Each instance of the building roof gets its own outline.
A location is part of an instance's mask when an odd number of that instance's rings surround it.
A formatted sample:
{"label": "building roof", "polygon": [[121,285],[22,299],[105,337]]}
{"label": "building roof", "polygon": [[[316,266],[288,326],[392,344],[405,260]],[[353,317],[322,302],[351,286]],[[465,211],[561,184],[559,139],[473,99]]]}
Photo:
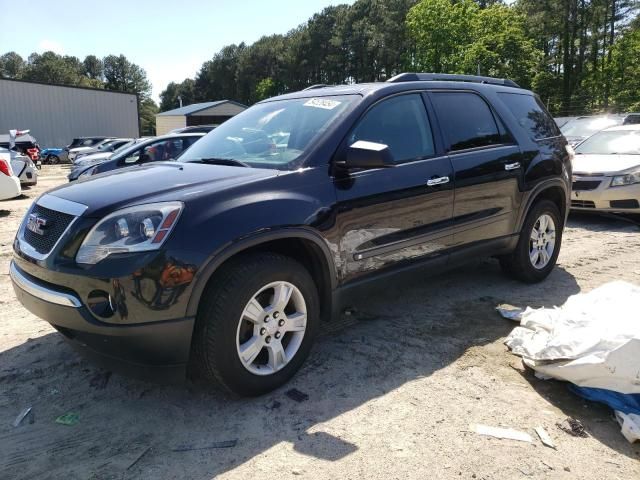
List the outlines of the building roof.
{"label": "building roof", "polygon": [[220,100],[211,102],[197,103],[185,106],[175,109],[159,113],[155,116],[188,116],[197,112],[211,108],[220,105],[227,103],[231,103],[242,107],[247,109],[246,105],[240,104],[240,103],[228,100]]}

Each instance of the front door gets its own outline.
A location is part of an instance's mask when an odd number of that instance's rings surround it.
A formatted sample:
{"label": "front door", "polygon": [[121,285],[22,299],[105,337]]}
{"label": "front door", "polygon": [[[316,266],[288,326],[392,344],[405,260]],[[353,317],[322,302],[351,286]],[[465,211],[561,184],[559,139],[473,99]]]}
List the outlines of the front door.
{"label": "front door", "polygon": [[343,282],[401,262],[440,254],[451,245],[452,237],[447,229],[453,212],[453,171],[450,160],[443,152],[441,142],[435,141],[425,103],[421,93],[408,93],[381,100],[365,113],[347,138],[347,147],[360,139],[388,145],[397,166],[391,168],[355,171],[336,177],[338,248],[341,264],[338,272]]}

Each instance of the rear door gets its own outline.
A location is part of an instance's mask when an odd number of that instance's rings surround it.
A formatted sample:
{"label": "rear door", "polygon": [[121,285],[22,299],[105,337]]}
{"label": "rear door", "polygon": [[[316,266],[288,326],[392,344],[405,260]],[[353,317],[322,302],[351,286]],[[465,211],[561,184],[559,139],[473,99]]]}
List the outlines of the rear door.
{"label": "rear door", "polygon": [[358,122],[347,138],[345,147],[359,140],[364,140],[388,145],[396,163],[396,167],[370,170],[352,171],[336,178],[338,246],[342,279],[347,280],[405,261],[438,255],[451,244],[452,237],[447,230],[453,210],[452,165],[442,149],[441,142],[433,134],[431,120],[421,93],[407,93],[383,99],[369,109]]}
{"label": "rear door", "polygon": [[446,148],[454,170],[455,186],[455,197],[452,222],[455,246],[506,236],[513,232],[521,197],[519,186],[522,176],[522,155],[519,147],[484,98],[475,92],[446,90],[442,91],[430,91],[430,95],[442,130]]}

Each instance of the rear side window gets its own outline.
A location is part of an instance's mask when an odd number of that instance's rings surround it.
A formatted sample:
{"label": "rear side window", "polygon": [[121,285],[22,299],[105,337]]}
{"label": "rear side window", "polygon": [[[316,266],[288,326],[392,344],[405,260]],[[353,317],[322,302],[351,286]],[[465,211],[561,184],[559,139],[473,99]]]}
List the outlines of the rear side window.
{"label": "rear side window", "polygon": [[528,95],[509,93],[499,93],[500,98],[507,107],[516,118],[522,128],[528,131],[532,139],[537,140],[553,137],[558,137],[560,133],[556,123],[541,104],[538,98],[532,95]]}
{"label": "rear side window", "polygon": [[384,100],[374,106],[368,111],[355,128],[349,138],[349,145],[361,140],[369,141],[387,145],[393,155],[395,162],[400,162],[424,158],[434,155],[435,151],[431,129],[422,97],[418,94],[406,94]]}
{"label": "rear side window", "polygon": [[449,141],[451,151],[494,146],[507,143],[506,133],[501,133],[491,110],[485,101],[476,94],[464,92],[433,92],[432,99],[442,128]]}

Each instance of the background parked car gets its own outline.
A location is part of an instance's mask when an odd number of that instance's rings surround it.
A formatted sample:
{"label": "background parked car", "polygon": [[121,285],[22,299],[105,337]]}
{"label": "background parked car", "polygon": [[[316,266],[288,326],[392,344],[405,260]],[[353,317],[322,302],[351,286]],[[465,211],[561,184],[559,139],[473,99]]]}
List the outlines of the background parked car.
{"label": "background parked car", "polygon": [[83,169],[90,166],[100,163],[127,149],[136,144],[151,138],[150,136],[137,139],[133,139],[112,152],[110,151],[105,151],[88,154],[76,159],[73,163],[75,168],[79,168]]}
{"label": "background parked car", "polygon": [[189,126],[181,128],[175,129],[169,132],[170,134],[177,133],[208,133],[214,129],[219,125],[200,125],[196,126]]}
{"label": "background parked car", "polygon": [[71,148],[68,153],[68,160],[71,162],[75,161],[78,155],[89,151],[112,140],[112,138],[108,138],[96,143],[92,146],[83,146]]}
{"label": "background parked car", "polygon": [[569,116],[565,117],[554,117],[554,121],[560,129],[562,127],[571,121],[577,118],[578,117],[572,116]]}
{"label": "background parked car", "polygon": [[23,187],[36,185],[38,177],[37,168],[33,161],[27,156],[19,152],[7,149],[1,148],[0,149],[3,153],[8,153],[10,157],[11,166],[15,176],[19,178],[21,186]]}
{"label": "background parked car", "polygon": [[[15,140],[15,150],[23,154],[28,156],[31,160],[36,161],[40,159],[40,148],[35,137],[28,133],[24,133],[24,134],[17,136]],[[0,147],[10,149],[10,134],[2,134],[0,137]]]}
{"label": "background parked car", "polygon": [[150,162],[176,159],[193,144],[205,135],[205,133],[185,133],[181,134],[172,134],[151,138],[135,144],[111,157],[88,165],[82,163],[82,159],[74,165],[68,177],[69,181],[73,181],[79,178],[85,178],[96,174],[130,166],[146,164]]}
{"label": "background parked car", "polygon": [[101,136],[94,136],[92,137],[75,137],[72,141],[68,146],[63,149],[63,152],[60,157],[61,161],[65,162],[69,161],[69,153],[71,149],[83,147],[93,147],[107,139],[109,137]]}
{"label": "background parked car", "polygon": [[10,199],[21,195],[21,187],[19,179],[14,173],[11,164],[11,158],[9,150],[4,148],[0,150],[0,200]]}
{"label": "background parked car", "polygon": [[133,140],[132,138],[115,138],[110,140],[106,140],[99,144],[84,151],[79,152],[75,157],[74,162],[81,158],[94,153],[113,153],[117,149]]}
{"label": "background parked car", "polygon": [[626,113],[624,114],[616,114],[575,117],[561,126],[561,130],[571,146],[574,147],[595,133],[604,129],[618,125],[627,125],[640,124],[640,113]]}
{"label": "background parked car", "polygon": [[623,119],[617,116],[609,115],[598,115],[596,116],[584,116],[578,117],[561,127],[561,131],[571,146],[574,147],[595,133],[606,128],[622,124]]}
{"label": "background parked car", "polygon": [[64,149],[60,148],[45,148],[40,151],[40,160],[45,164],[52,164],[52,165],[60,163],[60,160],[63,155]]}
{"label": "background parked car", "polygon": [[572,209],[635,213],[640,213],[640,125],[629,125],[609,128],[593,135],[576,147],[573,167]]}

